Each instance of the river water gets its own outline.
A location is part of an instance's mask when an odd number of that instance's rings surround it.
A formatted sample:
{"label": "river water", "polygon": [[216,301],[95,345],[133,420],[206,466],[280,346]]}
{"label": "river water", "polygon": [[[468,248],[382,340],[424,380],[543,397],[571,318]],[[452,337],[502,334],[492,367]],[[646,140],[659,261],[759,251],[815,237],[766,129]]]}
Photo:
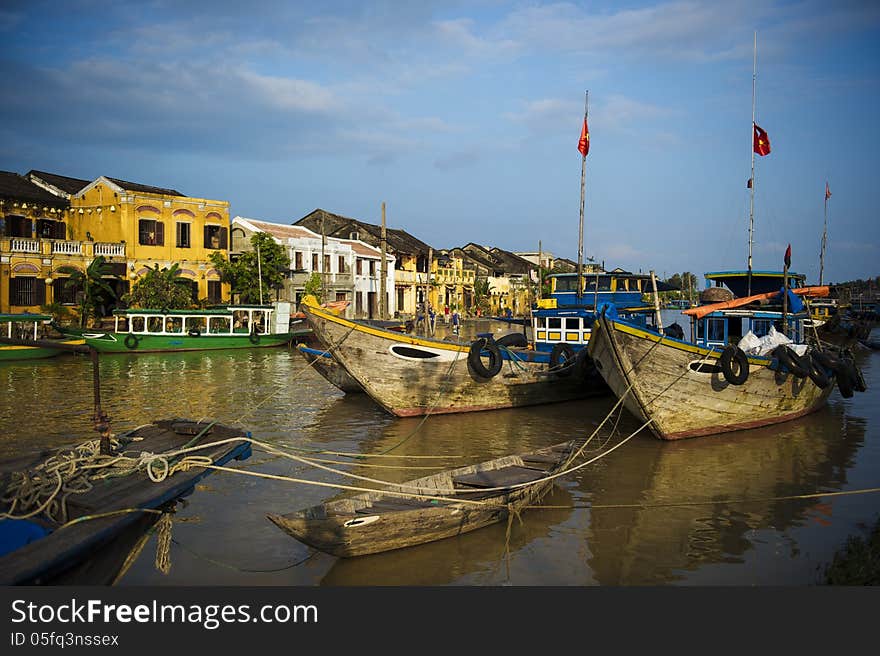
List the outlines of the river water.
{"label": "river water", "polygon": [[[119,585],[576,585],[812,585],[820,582],[826,566],[850,535],[864,535],[880,513],[880,494],[857,492],[880,486],[880,366],[877,353],[861,348],[856,354],[869,390],[845,400],[835,389],[826,407],[808,417],[772,427],[669,443],[643,432],[589,466],[561,480],[544,502],[553,508],[525,511],[506,539],[507,525],[499,524],[466,535],[395,552],[346,560],[315,552],[286,535],[266,519],[266,513],[287,513],[346,493],[328,488],[221,472],[206,477],[174,515],[171,573],[163,575],[154,568],[154,536]],[[518,409],[406,419],[389,416],[364,395],[344,395],[309,368],[297,351],[282,348],[173,354],[114,355],[101,358],[102,404],[117,432],[166,417],[206,418],[245,427],[256,439],[287,450],[302,449],[364,454],[433,455],[443,458],[381,460],[432,469],[375,468],[376,459],[348,468],[361,475],[399,482],[443,469],[552,444],[592,432],[615,405],[612,397]],[[0,457],[92,439],[92,364],[86,356],[65,355],[49,360],[0,364]],[[255,449],[251,458],[233,466],[249,471],[350,485],[355,481]],[[613,415],[616,434],[601,433],[593,453],[606,451],[638,428],[635,419],[625,413]],[[465,330],[507,332],[501,324],[466,324]],[[817,498],[804,495],[838,492],[855,494]],[[677,318],[666,312],[665,326]]]}

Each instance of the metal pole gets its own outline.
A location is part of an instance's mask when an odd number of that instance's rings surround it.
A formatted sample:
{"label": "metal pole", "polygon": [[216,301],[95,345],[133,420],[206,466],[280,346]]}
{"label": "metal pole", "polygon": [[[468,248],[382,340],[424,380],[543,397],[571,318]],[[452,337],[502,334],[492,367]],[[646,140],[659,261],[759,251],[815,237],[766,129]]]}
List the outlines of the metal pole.
{"label": "metal pole", "polygon": [[257,260],[258,272],[259,296],[259,302],[262,306],[263,302],[262,283],[263,285],[261,270],[261,260],[259,244],[257,244],[256,249],[258,261]]}
{"label": "metal pole", "polygon": [[752,112],[751,149],[751,170],[749,232],[748,251],[748,267],[747,290],[747,296],[751,296],[752,266],[752,251],[753,237],[754,215],[754,196],[756,183],[755,178],[755,161],[754,142],[756,115],[756,88],[757,66],[757,33],[755,30],[754,37],[753,74],[753,97]]}
{"label": "metal pole", "polygon": [[[578,250],[577,273],[577,304],[581,305],[582,287],[582,271],[584,227],[585,195],[585,167],[586,155],[582,155],[582,166],[580,196],[580,210],[579,233]],[[585,121],[587,120],[588,108],[588,91],[585,92]]]}
{"label": "metal pole", "polygon": [[824,223],[820,257],[820,265],[819,286],[823,286],[824,258],[826,246],[827,226],[827,206],[829,194],[828,191],[828,185],[826,181],[826,190],[824,204]]}

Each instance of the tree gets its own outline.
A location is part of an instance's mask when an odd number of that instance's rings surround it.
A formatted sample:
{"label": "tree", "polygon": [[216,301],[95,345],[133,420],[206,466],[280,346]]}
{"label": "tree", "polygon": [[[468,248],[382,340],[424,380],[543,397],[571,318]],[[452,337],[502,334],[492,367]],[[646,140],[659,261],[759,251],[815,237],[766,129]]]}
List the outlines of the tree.
{"label": "tree", "polygon": [[190,281],[180,275],[179,266],[176,262],[169,268],[164,268],[160,270],[157,264],[135,283],[131,291],[122,298],[131,307],[158,309],[185,309],[192,306]]}
{"label": "tree", "polygon": [[257,303],[271,299],[271,292],[282,289],[285,277],[290,267],[290,259],[285,249],[266,233],[258,232],[251,237],[252,251],[245,252],[235,261],[227,260],[223,253],[216,251],[211,254],[210,259],[221,275],[221,281],[230,283],[232,294],[238,294],[242,303]]}
{"label": "tree", "polygon": [[322,284],[322,280],[320,272],[312,272],[309,278],[304,285],[304,295],[311,295],[315,297],[319,303],[323,303]]}
{"label": "tree", "polygon": [[491,312],[490,298],[492,289],[488,278],[477,277],[474,283],[474,304],[477,309],[478,307],[483,315],[487,315]]}
{"label": "tree", "polygon": [[103,256],[96,256],[83,273],[70,265],[59,267],[59,272],[70,274],[64,285],[77,289],[77,299],[79,306],[79,323],[81,328],[85,327],[88,319],[93,318],[99,321],[104,315],[104,309],[109,301],[116,298],[115,292],[107,281],[105,277],[118,278],[112,274],[112,268]]}

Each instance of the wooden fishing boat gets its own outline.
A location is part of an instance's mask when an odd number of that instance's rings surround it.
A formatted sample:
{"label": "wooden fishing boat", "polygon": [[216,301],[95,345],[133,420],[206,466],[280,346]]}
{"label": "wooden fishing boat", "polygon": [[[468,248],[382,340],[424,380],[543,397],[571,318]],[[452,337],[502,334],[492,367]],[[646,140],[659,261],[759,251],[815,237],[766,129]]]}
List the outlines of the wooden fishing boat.
{"label": "wooden fishing boat", "polygon": [[[734,308],[709,306],[684,310],[696,318],[692,329],[693,343],[663,335],[658,331],[635,326],[604,313],[597,319],[589,346],[590,354],[604,379],[632,414],[644,421],[651,420],[651,429],[658,438],[669,440],[707,435],[751,428],[788,421],[815,411],[824,404],[836,380],[845,396],[854,390],[864,391],[861,376],[850,358],[802,346],[799,353],[788,347],[804,341],[803,320],[809,316],[802,308],[787,312],[780,309],[778,299],[774,305],[764,305],[757,299],[758,307],[739,306]],[[772,350],[762,355],[752,347],[747,355],[743,350],[750,341],[775,335],[775,325],[785,325],[791,339],[781,338],[778,345],[766,342]],[[793,305],[798,298],[791,294],[789,299]]]}
{"label": "wooden fishing boat", "polygon": [[363,393],[363,390],[356,380],[336,361],[331,354],[320,349],[311,348],[303,344],[298,344],[296,348],[300,352],[311,367],[333,385],[345,393]]}
{"label": "wooden fishing boat", "polygon": [[554,484],[554,477],[564,471],[573,460],[583,440],[575,440],[522,455],[509,455],[482,463],[446,471],[414,480],[384,491],[379,490],[329,502],[284,515],[269,514],[268,518],[289,535],[310,546],[338,557],[353,557],[418,545],[463,534],[506,519],[511,512],[519,513],[527,507],[538,503]]}
{"label": "wooden fishing boat", "polygon": [[310,332],[303,322],[291,325],[288,313],[276,313],[275,307],[270,305],[231,305],[217,308],[186,310],[131,309],[114,311],[114,326],[112,331],[83,332],[84,343],[103,353],[133,353],[273,347],[289,344],[295,338],[307,336]]}
{"label": "wooden fishing boat", "polygon": [[0,343],[0,361],[34,359],[52,357],[62,354],[63,348],[52,348],[52,342],[56,340],[58,344],[83,344],[81,337],[73,336],[66,336],[61,339],[48,339],[43,334],[43,328],[51,324],[53,317],[49,315],[37,314],[0,314],[0,336],[10,340],[15,340],[19,342],[40,341],[40,345],[29,345],[25,343]]}
{"label": "wooden fishing boat", "polygon": [[[160,517],[149,510],[170,510],[177,501],[192,492],[196,483],[212,471],[201,465],[173,472],[158,482],[153,482],[143,468],[124,475],[100,477],[107,469],[97,466],[67,486],[79,490],[57,499],[63,507],[50,515],[44,510],[28,517],[22,517],[22,496],[15,493],[24,479],[39,488],[40,480],[54,483],[55,478],[49,458],[84,457],[86,449],[60,450],[0,462],[0,510],[4,517],[0,523],[0,585],[112,584],[136,542]],[[90,464],[102,465],[119,456],[138,458],[145,452],[159,455],[172,453],[184,447],[231,440],[196,452],[212,464],[221,465],[233,459],[247,459],[250,455],[250,442],[241,430],[203,421],[196,422],[169,418],[118,435],[110,455],[96,457]],[[152,466],[153,478],[165,471],[162,463]],[[165,462],[176,460],[169,456]]]}
{"label": "wooden fishing boat", "polygon": [[551,366],[549,354],[520,346],[497,343],[491,335],[481,335],[471,343],[423,338],[344,319],[319,308],[312,297],[306,297],[301,306],[321,348],[331,354],[372,398],[390,413],[401,417],[498,409],[571,400],[608,392],[607,388],[595,371],[576,358]]}

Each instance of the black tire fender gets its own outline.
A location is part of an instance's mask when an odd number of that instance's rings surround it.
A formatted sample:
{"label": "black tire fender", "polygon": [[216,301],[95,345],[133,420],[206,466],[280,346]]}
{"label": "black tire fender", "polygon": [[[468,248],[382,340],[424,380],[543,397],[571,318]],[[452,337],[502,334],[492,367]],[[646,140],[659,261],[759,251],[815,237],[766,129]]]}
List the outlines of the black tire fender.
{"label": "black tire fender", "polygon": [[248,338],[251,343],[257,345],[260,341],[260,334],[255,331],[253,331],[249,334]]}
{"label": "black tire fender", "polygon": [[810,364],[809,377],[817,387],[825,390],[831,382],[831,378],[826,372],[826,368],[816,356],[817,351],[812,351],[810,355]]}
{"label": "black tire fender", "polygon": [[[482,378],[489,379],[496,375],[501,371],[503,360],[498,344],[493,339],[481,337],[472,342],[470,346],[467,359],[470,370],[477,376]],[[488,352],[489,362],[488,367],[483,363],[482,354],[484,350]]]}
{"label": "black tire fender", "polygon": [[559,342],[553,346],[550,355],[550,370],[561,376],[566,376],[572,373],[575,355],[573,347],[568,344],[563,342]]}
{"label": "black tire fender", "polygon": [[809,369],[803,365],[801,359],[794,352],[784,345],[780,345],[771,353],[788,371],[798,378],[806,378],[809,374]]}
{"label": "black tire fender", "polygon": [[128,333],[124,340],[124,344],[128,349],[132,349],[136,348],[140,340],[137,336],[132,333]]}
{"label": "black tire fender", "polygon": [[509,333],[502,336],[495,340],[498,345],[509,347],[528,347],[528,341],[525,335],[516,332],[514,333]]}
{"label": "black tire fender", "polygon": [[719,363],[724,377],[727,382],[733,385],[741,385],[745,383],[749,375],[749,365],[748,358],[742,350],[734,345],[729,345],[723,350],[719,359]]}
{"label": "black tire fender", "polygon": [[586,347],[578,351],[575,357],[575,368],[579,376],[585,381],[590,381],[598,377],[599,373],[596,364],[590,356]]}

